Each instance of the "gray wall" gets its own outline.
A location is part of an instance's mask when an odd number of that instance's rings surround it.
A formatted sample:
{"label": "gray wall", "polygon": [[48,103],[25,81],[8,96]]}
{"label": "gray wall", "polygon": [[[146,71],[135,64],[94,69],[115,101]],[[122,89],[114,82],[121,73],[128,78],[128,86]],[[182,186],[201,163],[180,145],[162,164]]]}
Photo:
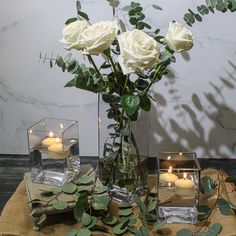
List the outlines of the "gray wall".
{"label": "gray wall", "polygon": [[[39,61],[39,53],[66,54],[59,42],[63,25],[66,19],[76,14],[75,7],[75,0],[43,0],[39,1],[25,0],[0,0],[0,7],[0,153],[23,154],[27,153],[26,129],[34,123],[44,117],[53,117],[75,119],[80,122],[81,155],[97,155],[97,95],[71,88],[64,89],[63,85],[70,79],[70,74],[62,73],[59,68],[50,69],[48,63],[44,64]],[[150,134],[150,155],[156,155],[156,151],[167,150],[192,150],[197,152],[199,157],[227,157],[234,158],[236,150],[236,111],[235,95],[236,77],[236,31],[233,25],[236,20],[236,13],[230,14],[215,13],[217,14],[204,17],[203,23],[198,23],[191,29],[195,36],[195,45],[189,54],[177,55],[177,63],[171,66],[173,75],[165,78],[154,87],[152,93],[158,101],[153,106],[151,113]],[[162,12],[147,8],[149,22],[159,26],[165,35],[169,22],[174,19],[183,23],[182,17],[188,8],[195,8],[198,1],[181,0],[173,1],[158,0],[158,4],[164,8]],[[98,0],[83,0],[83,6],[85,11],[89,13],[92,23],[103,19],[111,19],[111,11],[106,1]],[[142,0],[141,2],[145,4],[156,2]],[[75,56],[82,59],[78,52],[74,52]],[[131,1],[120,1],[125,5]]]}

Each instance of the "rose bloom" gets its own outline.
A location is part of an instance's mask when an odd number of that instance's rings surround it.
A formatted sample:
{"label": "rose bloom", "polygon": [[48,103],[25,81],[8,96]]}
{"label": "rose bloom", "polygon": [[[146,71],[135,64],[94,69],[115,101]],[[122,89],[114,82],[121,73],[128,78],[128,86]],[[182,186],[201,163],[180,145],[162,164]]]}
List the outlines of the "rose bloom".
{"label": "rose bloom", "polygon": [[82,43],[84,48],[84,52],[91,55],[97,55],[101,53],[109,47],[115,39],[116,37],[118,28],[116,22],[108,21],[102,21],[94,24],[90,26],[85,30],[83,31],[82,36]]}
{"label": "rose bloom", "polygon": [[193,44],[193,34],[187,29],[183,26],[176,22],[170,22],[169,24],[169,28],[166,36],[164,40],[170,49],[176,52],[186,51],[192,48]]}
{"label": "rose bloom", "polygon": [[118,38],[120,49],[120,55],[118,58],[120,64],[122,69],[123,73],[126,74],[134,72],[137,68],[142,69],[150,69],[154,67],[159,61],[159,49],[156,40],[155,40],[150,36],[144,32],[140,30],[134,29],[135,30],[125,32],[118,36]]}
{"label": "rose bloom", "polygon": [[75,49],[81,50],[82,49],[81,42],[81,34],[89,25],[87,21],[83,20],[81,21],[75,21],[69,24],[64,26],[63,31],[63,38],[59,41],[64,44],[64,48],[68,50]]}

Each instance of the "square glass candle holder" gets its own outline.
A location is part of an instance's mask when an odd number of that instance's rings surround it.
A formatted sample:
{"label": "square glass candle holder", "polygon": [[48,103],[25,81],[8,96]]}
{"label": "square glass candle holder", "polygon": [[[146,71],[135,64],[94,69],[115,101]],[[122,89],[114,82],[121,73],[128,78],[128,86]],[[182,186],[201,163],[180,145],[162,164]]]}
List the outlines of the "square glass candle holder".
{"label": "square glass candle holder", "polygon": [[60,186],[67,182],[72,180],[79,174],[80,170],[79,141],[79,127],[77,121],[60,119],[44,118],[34,125],[27,130],[28,141],[28,145],[30,157],[31,170],[32,182]]}
{"label": "square glass candle holder", "polygon": [[197,224],[198,214],[197,208],[199,203],[199,195],[200,173],[200,166],[197,157],[195,153],[169,152],[159,153],[157,159],[158,163],[158,184],[157,188],[158,204],[157,212],[159,221],[165,221],[168,223],[184,223]]}

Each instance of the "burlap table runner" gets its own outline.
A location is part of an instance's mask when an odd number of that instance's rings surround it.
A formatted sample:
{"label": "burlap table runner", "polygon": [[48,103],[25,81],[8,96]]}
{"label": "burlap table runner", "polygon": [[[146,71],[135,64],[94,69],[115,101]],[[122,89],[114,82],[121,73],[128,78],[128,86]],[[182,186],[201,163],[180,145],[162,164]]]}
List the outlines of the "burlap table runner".
{"label": "burlap table runner", "polygon": [[[26,205],[27,200],[24,183],[22,182],[18,187],[16,191],[7,203],[4,208],[0,220],[0,236],[31,236],[52,235],[61,236],[69,231],[74,228],[79,229],[79,224],[72,222],[70,217],[66,215],[61,219],[63,223],[58,223],[46,226],[37,232],[33,230],[33,223],[31,218],[29,215],[27,204]],[[225,236],[236,236],[236,216],[232,214],[232,215],[225,216],[220,213],[217,208],[212,215],[208,220],[207,224],[203,226],[203,230],[208,228],[206,227],[215,223],[220,223],[223,227],[220,235]],[[213,179],[221,181],[221,187],[219,190],[223,197],[228,199],[236,205],[236,193],[233,185],[226,183],[224,185],[224,178],[227,176],[223,173],[215,170],[204,170],[201,174],[211,176]],[[196,232],[202,226],[202,222],[197,225],[179,224],[167,224],[164,229],[160,230],[151,230],[149,235],[176,235],[176,233],[179,229],[186,228]],[[207,200],[210,204],[214,204],[217,196],[214,194],[208,199],[201,198],[201,202],[206,202]],[[97,232],[93,232],[93,235],[112,235],[111,231],[108,234]],[[114,204],[111,211],[115,211],[116,205]]]}

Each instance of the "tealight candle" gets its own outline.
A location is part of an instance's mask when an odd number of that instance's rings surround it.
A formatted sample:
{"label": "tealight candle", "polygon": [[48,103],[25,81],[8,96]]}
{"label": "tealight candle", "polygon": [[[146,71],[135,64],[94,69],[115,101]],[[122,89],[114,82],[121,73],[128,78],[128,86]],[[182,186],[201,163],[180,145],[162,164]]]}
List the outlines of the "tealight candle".
{"label": "tealight candle", "polygon": [[53,137],[53,132],[49,132],[49,137],[46,138],[42,140],[42,145],[48,147],[52,145],[53,144],[57,144],[57,142],[60,143],[62,142],[61,138]]}
{"label": "tealight candle", "polygon": [[172,167],[169,168],[167,173],[162,173],[160,176],[160,181],[166,183],[171,184],[175,183],[175,181],[179,179],[178,176],[172,173]]}
{"label": "tealight candle", "polygon": [[51,144],[48,148],[48,154],[51,158],[58,159],[63,159],[67,157],[69,153],[69,149],[61,143],[59,138],[56,138],[56,143]]}
{"label": "tealight candle", "polygon": [[187,173],[184,173],[183,178],[181,179],[176,180],[175,182],[175,186],[179,188],[189,189],[194,187],[194,185],[195,185],[193,181],[189,179],[187,179]]}
{"label": "tealight candle", "polygon": [[187,178],[187,173],[184,173],[183,178],[181,179],[179,179],[175,181],[175,185],[177,189],[177,193],[180,195],[186,196],[191,195],[192,195],[194,188],[195,185],[193,181]]}

